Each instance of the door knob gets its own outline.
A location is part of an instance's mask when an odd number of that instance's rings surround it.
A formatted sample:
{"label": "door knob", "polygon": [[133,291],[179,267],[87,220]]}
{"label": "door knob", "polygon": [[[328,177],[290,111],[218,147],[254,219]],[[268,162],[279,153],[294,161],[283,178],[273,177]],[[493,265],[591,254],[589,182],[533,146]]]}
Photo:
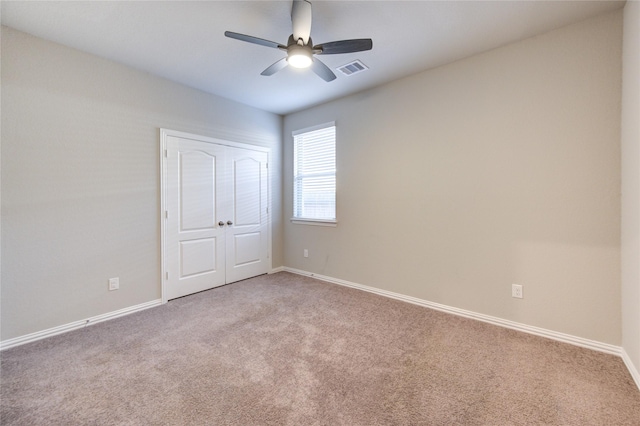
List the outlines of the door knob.
{"label": "door knob", "polygon": [[227,225],[233,225],[233,222],[229,220],[228,222],[227,220]]}
{"label": "door knob", "polygon": [[222,221],[219,221],[218,224],[221,228],[222,227],[226,224]]}

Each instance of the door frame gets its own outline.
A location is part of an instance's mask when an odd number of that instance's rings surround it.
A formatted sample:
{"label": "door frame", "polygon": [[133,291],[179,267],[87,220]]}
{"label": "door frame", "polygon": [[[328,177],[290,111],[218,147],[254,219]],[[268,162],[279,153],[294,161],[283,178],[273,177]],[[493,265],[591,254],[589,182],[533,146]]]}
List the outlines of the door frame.
{"label": "door frame", "polygon": [[[165,265],[165,240],[167,233],[166,227],[167,225],[167,208],[166,204],[167,200],[167,141],[168,137],[176,137],[187,139],[218,145],[244,149],[267,153],[267,165],[270,163],[270,148],[254,145],[209,137],[168,129],[160,128],[160,170],[161,174],[160,179],[160,208],[159,212],[160,226],[160,252],[161,260],[160,264],[161,268],[161,297],[163,305],[168,302],[166,289],[167,273]],[[272,227],[271,214],[272,210],[271,201],[271,169],[267,166],[267,236],[268,240],[267,247],[268,269],[273,270],[272,259]]]}

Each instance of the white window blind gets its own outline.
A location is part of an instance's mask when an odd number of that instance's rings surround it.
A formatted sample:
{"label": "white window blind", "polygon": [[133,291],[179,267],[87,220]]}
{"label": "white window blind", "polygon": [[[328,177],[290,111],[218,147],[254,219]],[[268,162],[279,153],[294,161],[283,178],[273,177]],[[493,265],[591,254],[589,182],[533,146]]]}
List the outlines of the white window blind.
{"label": "white window blind", "polygon": [[335,222],[336,218],[336,143],[335,139],[336,128],[333,122],[318,128],[294,132],[294,194],[293,219],[316,221]]}

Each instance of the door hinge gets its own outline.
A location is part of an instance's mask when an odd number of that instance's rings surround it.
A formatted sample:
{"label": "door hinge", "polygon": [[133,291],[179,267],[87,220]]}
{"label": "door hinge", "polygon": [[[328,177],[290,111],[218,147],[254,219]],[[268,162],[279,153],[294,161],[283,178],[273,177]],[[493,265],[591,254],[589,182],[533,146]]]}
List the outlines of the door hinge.
{"label": "door hinge", "polygon": [[269,210],[267,206],[266,210],[266,214],[269,214]]}
{"label": "door hinge", "polygon": [[168,270],[165,274],[166,280],[169,280],[169,275]]}
{"label": "door hinge", "polygon": [[166,210],[165,213],[165,218],[168,219],[169,217],[168,210]]}
{"label": "door hinge", "polygon": [[168,151],[166,148],[164,151],[164,157],[167,158],[168,156]]}
{"label": "door hinge", "polygon": [[268,163],[265,163],[266,168],[268,169]]}

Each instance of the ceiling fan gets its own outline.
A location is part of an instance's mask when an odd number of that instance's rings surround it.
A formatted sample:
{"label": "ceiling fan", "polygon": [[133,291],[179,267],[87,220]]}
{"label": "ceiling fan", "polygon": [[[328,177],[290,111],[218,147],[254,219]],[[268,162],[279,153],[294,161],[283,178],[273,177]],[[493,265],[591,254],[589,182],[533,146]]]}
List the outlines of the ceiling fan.
{"label": "ceiling fan", "polygon": [[324,80],[328,82],[336,79],[336,75],[321,61],[313,56],[317,55],[338,54],[358,52],[372,49],[372,39],[353,39],[336,41],[314,45],[310,36],[312,19],[312,10],[311,3],[306,0],[294,0],[292,5],[291,18],[294,33],[290,35],[286,46],[275,42],[243,34],[228,31],[224,33],[226,37],[281,50],[287,52],[287,57],[281,59],[264,70],[260,75],[269,76],[274,74],[288,65],[298,68],[304,68],[311,67],[312,71]]}

